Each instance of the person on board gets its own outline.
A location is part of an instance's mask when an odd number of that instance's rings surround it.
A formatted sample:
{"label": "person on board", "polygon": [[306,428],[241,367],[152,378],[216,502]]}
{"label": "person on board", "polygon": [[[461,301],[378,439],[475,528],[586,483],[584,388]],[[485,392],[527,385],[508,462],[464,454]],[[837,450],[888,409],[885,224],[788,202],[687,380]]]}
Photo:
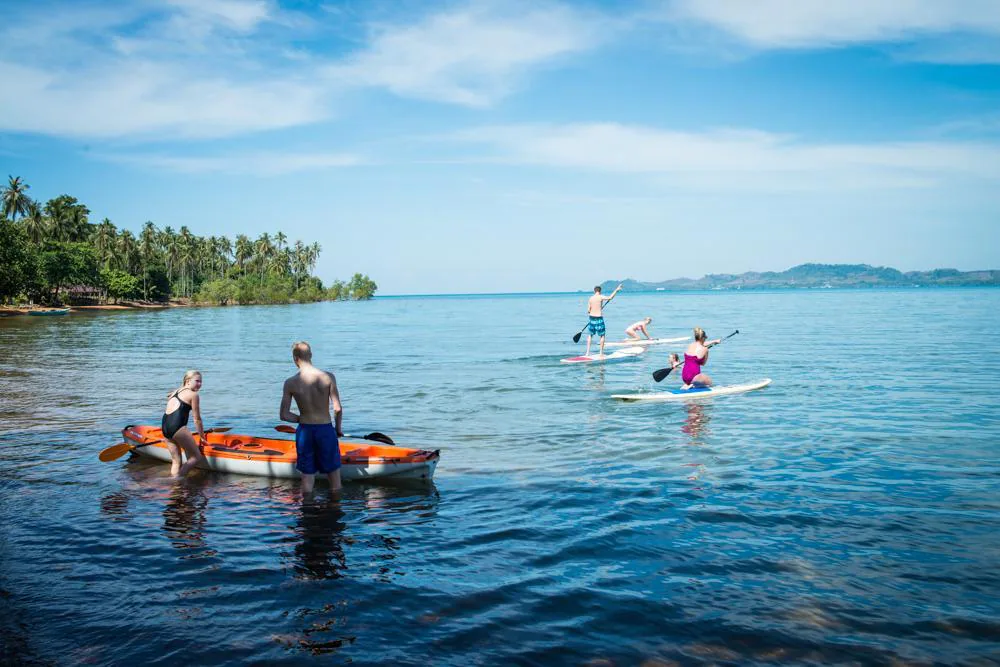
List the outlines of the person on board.
{"label": "person on board", "polygon": [[603,316],[603,306],[612,299],[621,289],[623,285],[619,284],[609,297],[601,294],[602,289],[599,285],[594,287],[594,293],[588,300],[588,312],[589,320],[588,324],[587,349],[585,356],[590,356],[591,342],[593,336],[598,336],[600,339],[600,356],[604,355],[605,338],[606,330],[605,322]]}
{"label": "person on board", "polygon": [[652,339],[647,328],[651,324],[652,318],[647,316],[642,320],[636,322],[628,326],[625,330],[626,337],[633,340],[641,340],[640,333],[648,340]]}
{"label": "person on board", "polygon": [[[167,402],[161,422],[161,428],[171,459],[171,475],[178,478],[183,477],[194,467],[205,460],[199,444],[188,426],[189,417],[193,415],[200,443],[204,444],[204,429],[200,409],[200,401],[199,392],[202,385],[202,374],[196,370],[189,370],[184,374],[181,387],[167,394]],[[187,461],[182,463],[182,450],[187,456]]]}
{"label": "person on board", "polygon": [[708,362],[709,354],[709,348],[720,343],[721,339],[708,341],[706,332],[700,327],[695,327],[693,331],[694,341],[686,348],[682,373],[683,389],[690,389],[694,387],[708,387],[712,385],[712,379],[702,371],[702,367]]}
{"label": "person on board", "polygon": [[[332,493],[341,490],[341,460],[338,437],[343,437],[342,424],[342,406],[334,374],[317,368],[312,363],[312,353],[310,345],[303,340],[292,345],[292,358],[299,370],[297,374],[288,378],[284,383],[279,415],[281,420],[298,424],[296,431],[297,468],[302,475],[302,491],[304,496],[311,496],[317,472],[327,475]],[[299,414],[291,412],[291,402],[294,397]],[[331,421],[330,408],[332,403],[334,416]]]}

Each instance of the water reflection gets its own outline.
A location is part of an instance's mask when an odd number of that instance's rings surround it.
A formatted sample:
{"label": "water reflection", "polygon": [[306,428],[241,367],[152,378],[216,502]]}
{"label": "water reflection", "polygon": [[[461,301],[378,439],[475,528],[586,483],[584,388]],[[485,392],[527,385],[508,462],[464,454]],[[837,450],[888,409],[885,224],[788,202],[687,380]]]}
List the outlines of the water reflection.
{"label": "water reflection", "polygon": [[687,404],[687,416],[681,430],[686,434],[690,436],[690,444],[694,445],[698,445],[702,444],[702,436],[707,436],[710,432],[708,426],[711,420],[711,416],[710,407],[704,403],[696,402],[691,402]]}
{"label": "water reflection", "polygon": [[181,558],[196,558],[214,555],[214,551],[206,548],[205,538],[206,516],[208,498],[204,492],[205,479],[187,479],[174,482],[163,510],[163,529],[175,548],[183,550],[195,550],[190,553],[181,556]]}
{"label": "water reflection", "polygon": [[343,533],[347,524],[343,521],[345,514],[338,499],[334,497],[327,499],[318,499],[302,502],[294,530],[297,539],[293,551],[293,568],[297,578],[308,579],[337,579],[343,576],[342,572],[347,569],[343,540]]}

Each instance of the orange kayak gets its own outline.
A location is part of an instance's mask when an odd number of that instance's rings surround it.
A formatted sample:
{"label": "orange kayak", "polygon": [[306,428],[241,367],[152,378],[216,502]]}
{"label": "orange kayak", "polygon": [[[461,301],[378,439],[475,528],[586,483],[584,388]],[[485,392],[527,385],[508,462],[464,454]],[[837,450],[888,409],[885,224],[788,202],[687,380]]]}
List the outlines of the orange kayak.
{"label": "orange kayak", "polygon": [[[294,440],[227,433],[209,433],[204,451],[206,462],[198,467],[223,472],[281,478],[299,478],[300,474],[295,467],[297,457]],[[440,455],[438,451],[421,450],[364,441],[340,440],[342,480],[395,479],[432,479]],[[146,458],[169,462],[171,458],[160,428],[148,425],[130,425],[122,430],[124,441],[135,446],[133,453]]]}

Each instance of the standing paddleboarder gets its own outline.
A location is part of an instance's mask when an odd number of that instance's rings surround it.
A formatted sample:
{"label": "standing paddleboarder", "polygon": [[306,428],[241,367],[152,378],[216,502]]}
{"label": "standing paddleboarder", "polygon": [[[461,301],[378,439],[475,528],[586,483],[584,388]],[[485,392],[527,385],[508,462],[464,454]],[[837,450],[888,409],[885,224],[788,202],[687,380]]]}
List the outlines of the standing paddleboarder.
{"label": "standing paddleboarder", "polygon": [[588,312],[589,320],[588,324],[587,349],[585,356],[590,356],[591,342],[592,336],[599,336],[600,340],[600,348],[599,355],[603,357],[604,351],[606,328],[603,316],[603,305],[613,299],[618,292],[623,287],[620,283],[615,289],[610,296],[603,296],[601,293],[602,290],[600,285],[594,287],[594,293],[588,300]]}

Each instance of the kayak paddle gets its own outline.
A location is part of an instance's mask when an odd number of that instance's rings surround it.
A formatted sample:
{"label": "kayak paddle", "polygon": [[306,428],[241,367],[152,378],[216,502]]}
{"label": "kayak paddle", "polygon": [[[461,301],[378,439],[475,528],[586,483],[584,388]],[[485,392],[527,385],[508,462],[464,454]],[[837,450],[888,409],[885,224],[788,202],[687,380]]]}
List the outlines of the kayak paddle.
{"label": "kayak paddle", "polygon": [[[136,445],[131,443],[125,442],[119,443],[103,450],[99,454],[99,460],[103,462],[107,462],[115,460],[128,453],[138,448],[163,442],[163,438],[154,440]],[[208,429],[205,433],[220,433],[230,431],[231,427],[222,428]]]}
{"label": "kayak paddle", "polygon": [[[670,374],[677,366],[665,368],[656,370],[652,374],[653,378],[656,382],[660,382]],[[738,329],[720,341],[720,343],[739,333]],[[683,363],[682,362],[677,364],[682,367]]]}
{"label": "kayak paddle", "polygon": [[[360,436],[356,436],[348,434],[343,435],[346,438],[357,438],[379,442],[389,445],[395,445],[394,441],[388,436],[379,432],[373,432],[366,435]],[[295,427],[284,424],[273,427],[276,431],[284,433],[293,434],[297,433]]]}
{"label": "kayak paddle", "polygon": [[[589,326],[589,320],[588,324],[584,326],[584,328],[579,332],[574,335],[572,339],[574,343],[578,343],[584,331],[586,331]],[[614,298],[614,294],[602,307],[602,317],[603,315],[603,308],[609,305]]]}

